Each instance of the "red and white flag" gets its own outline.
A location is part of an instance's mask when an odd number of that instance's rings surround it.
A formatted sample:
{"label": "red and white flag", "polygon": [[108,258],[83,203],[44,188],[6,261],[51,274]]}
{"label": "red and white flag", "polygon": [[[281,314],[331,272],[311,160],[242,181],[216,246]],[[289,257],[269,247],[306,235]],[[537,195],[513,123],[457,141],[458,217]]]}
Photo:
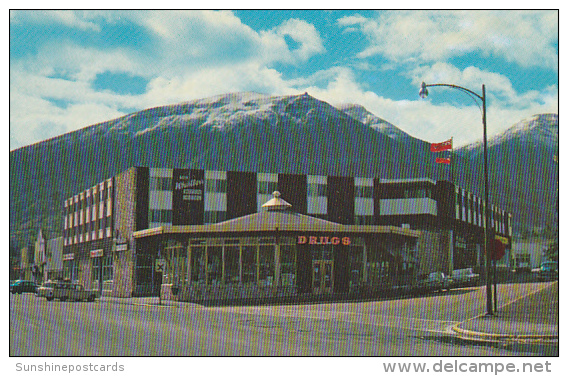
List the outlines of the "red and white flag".
{"label": "red and white flag", "polygon": [[439,143],[432,143],[430,149],[431,152],[439,152],[452,149],[452,139]]}
{"label": "red and white flag", "polygon": [[450,164],[451,160],[450,158],[436,158],[435,162],[438,163],[446,164]]}

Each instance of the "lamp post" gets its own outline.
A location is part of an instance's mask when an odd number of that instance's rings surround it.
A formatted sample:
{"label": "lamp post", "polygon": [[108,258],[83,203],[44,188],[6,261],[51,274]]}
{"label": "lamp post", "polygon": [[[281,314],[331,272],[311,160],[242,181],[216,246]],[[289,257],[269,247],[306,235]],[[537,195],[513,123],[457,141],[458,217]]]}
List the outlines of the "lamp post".
{"label": "lamp post", "polygon": [[484,242],[485,240],[485,258],[486,266],[485,270],[486,284],[487,310],[487,315],[493,315],[493,310],[491,284],[489,277],[490,260],[492,259],[490,249],[491,243],[489,239],[490,210],[489,199],[488,168],[487,128],[486,123],[486,96],[485,85],[482,83],[482,96],[466,88],[460,86],[449,84],[427,84],[423,81],[419,93],[420,97],[424,99],[428,96],[428,92],[427,87],[443,86],[459,90],[469,95],[476,103],[479,106],[477,99],[481,100],[482,104],[483,141],[484,151],[484,189],[485,211]]}

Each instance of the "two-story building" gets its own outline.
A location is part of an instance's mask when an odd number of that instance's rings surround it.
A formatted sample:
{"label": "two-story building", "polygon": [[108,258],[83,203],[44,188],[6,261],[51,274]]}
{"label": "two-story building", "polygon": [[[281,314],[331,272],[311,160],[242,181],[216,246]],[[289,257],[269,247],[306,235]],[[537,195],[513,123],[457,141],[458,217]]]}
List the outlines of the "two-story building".
{"label": "two-story building", "polygon": [[[448,272],[458,268],[483,266],[483,200],[449,182],[426,179],[388,180],[375,178],[161,168],[133,167],[65,200],[64,246],[63,263],[65,276],[115,296],[156,295],[161,287],[179,286],[182,299],[207,299],[239,297],[279,296],[317,292],[346,293],[410,283],[417,274],[439,270]],[[493,206],[491,223],[510,248],[510,215]],[[288,205],[263,205],[280,199]],[[280,197],[272,197],[277,190]]]}

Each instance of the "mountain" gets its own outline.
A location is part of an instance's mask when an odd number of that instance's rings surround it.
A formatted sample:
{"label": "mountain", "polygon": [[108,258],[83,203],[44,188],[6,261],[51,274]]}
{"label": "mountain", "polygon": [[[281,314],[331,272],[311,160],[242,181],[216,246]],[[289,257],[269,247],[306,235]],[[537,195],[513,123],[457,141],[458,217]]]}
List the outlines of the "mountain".
{"label": "mountain", "polygon": [[[557,208],[559,170],[557,160],[559,149],[559,131],[557,114],[540,114],[524,120],[520,121],[504,132],[488,140],[488,165],[490,188],[490,201],[499,203],[501,207],[515,214],[513,220],[519,232],[531,231],[533,227],[550,227],[556,224],[558,206]],[[476,174],[483,174],[483,145],[480,141],[455,150],[457,154],[472,161]]]}
{"label": "mountain", "polygon": [[[410,136],[394,126],[370,113],[360,106],[350,105],[336,107],[308,95],[272,96],[253,93],[235,93],[149,109],[97,124],[10,152],[10,230],[11,242],[27,242],[34,238],[40,226],[48,238],[61,233],[63,199],[133,166],[199,168],[244,171],[281,172],[397,178],[422,177],[447,178],[447,167],[434,164],[428,143]],[[456,162],[456,179],[469,189],[477,189],[477,178],[471,177],[476,173],[477,163],[469,160],[469,155],[476,155],[477,148],[463,149]]]}

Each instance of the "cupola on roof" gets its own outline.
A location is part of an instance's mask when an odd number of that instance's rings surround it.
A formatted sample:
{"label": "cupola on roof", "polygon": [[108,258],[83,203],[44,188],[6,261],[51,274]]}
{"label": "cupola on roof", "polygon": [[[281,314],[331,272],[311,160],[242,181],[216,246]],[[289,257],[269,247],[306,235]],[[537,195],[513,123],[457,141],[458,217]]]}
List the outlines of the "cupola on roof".
{"label": "cupola on roof", "polygon": [[279,191],[274,191],[273,194],[273,198],[261,206],[269,211],[280,211],[289,209],[292,205],[286,201],[279,197],[281,196],[281,195]]}

